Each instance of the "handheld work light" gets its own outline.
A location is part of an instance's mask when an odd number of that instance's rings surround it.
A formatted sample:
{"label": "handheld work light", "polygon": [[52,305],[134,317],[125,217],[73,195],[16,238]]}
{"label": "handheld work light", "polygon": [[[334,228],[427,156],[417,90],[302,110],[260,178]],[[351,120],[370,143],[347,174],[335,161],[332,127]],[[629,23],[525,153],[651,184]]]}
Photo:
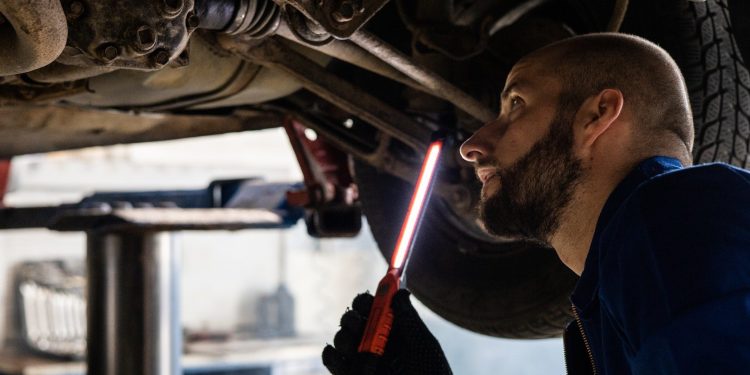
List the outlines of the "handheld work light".
{"label": "handheld work light", "polygon": [[376,291],[363,338],[357,351],[383,355],[393,321],[393,313],[391,307],[391,300],[400,287],[401,277],[411,249],[429,197],[440,154],[444,144],[444,139],[437,139],[431,143],[426,154],[408,210],[386,274],[380,281]]}

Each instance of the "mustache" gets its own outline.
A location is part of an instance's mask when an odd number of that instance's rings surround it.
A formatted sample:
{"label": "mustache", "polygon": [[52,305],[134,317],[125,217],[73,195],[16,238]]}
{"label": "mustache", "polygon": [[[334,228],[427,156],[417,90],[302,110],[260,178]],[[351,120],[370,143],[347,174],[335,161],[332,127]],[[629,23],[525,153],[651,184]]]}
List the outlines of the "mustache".
{"label": "mustache", "polygon": [[483,168],[491,168],[500,169],[498,164],[494,161],[488,160],[484,160],[482,161],[478,161],[474,164],[474,168],[476,169]]}

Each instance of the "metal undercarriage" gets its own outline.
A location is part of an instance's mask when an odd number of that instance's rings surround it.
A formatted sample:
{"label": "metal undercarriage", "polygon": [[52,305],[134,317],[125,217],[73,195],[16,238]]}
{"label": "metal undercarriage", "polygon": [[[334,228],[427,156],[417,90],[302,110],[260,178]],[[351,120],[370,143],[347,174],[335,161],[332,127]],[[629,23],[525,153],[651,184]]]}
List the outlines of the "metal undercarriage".
{"label": "metal undercarriage", "polygon": [[[280,127],[284,127],[303,170],[305,190],[286,194],[291,205],[304,208],[310,234],[321,236],[349,236],[359,230],[360,209],[350,169],[351,157],[407,181],[415,181],[422,153],[434,131],[450,132],[458,141],[495,117],[498,95],[508,70],[515,60],[532,49],[572,34],[561,10],[567,9],[568,2],[548,0],[454,0],[432,1],[342,0],[7,0],[0,3],[0,164],[16,155],[122,143],[145,142]],[[139,210],[95,214],[76,206],[60,217],[58,208],[0,212],[1,227],[10,228],[24,216],[27,224],[14,227],[56,227],[47,217],[68,218],[74,223],[66,229],[88,231],[90,268],[119,272],[133,265],[120,255],[124,249],[156,255],[172,251],[167,231],[186,229],[183,222],[170,222],[170,209],[146,212],[164,223],[141,223],[142,217],[119,217]],[[477,191],[473,172],[450,151],[442,161],[443,172],[434,190],[447,203],[456,226],[474,222]],[[127,361],[108,358],[106,353],[94,353],[88,364],[103,373],[170,373],[171,369],[146,367],[170,364],[175,355],[173,346],[154,360],[141,362],[142,368],[119,371],[105,366],[127,366]],[[96,343],[119,334],[93,318],[89,332],[102,331],[89,340]],[[225,222],[220,218],[200,228],[248,227],[256,224]],[[96,289],[89,302],[93,305],[109,295],[128,294]],[[132,296],[133,303],[145,306],[165,296]],[[305,127],[316,130],[323,142],[307,142],[302,134]],[[102,273],[94,273],[94,281],[104,288],[117,289]],[[164,259],[154,259],[142,267],[165,266],[165,277],[172,273]],[[473,225],[466,230],[478,238],[495,241]],[[113,227],[111,222],[99,222],[101,215],[115,217],[121,227]],[[342,214],[354,225],[340,227]],[[0,207],[4,187],[0,180]],[[101,307],[117,313],[116,306]],[[185,213],[177,210],[173,214],[181,218]]]}

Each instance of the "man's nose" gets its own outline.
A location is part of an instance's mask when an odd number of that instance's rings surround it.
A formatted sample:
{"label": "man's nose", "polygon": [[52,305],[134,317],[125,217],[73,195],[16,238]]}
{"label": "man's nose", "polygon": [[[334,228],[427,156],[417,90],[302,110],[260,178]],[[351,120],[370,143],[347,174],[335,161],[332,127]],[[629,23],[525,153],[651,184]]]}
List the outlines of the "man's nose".
{"label": "man's nose", "polygon": [[469,162],[475,163],[485,158],[489,153],[486,143],[481,141],[480,131],[477,131],[468,139],[461,145],[460,149],[460,153],[463,159]]}

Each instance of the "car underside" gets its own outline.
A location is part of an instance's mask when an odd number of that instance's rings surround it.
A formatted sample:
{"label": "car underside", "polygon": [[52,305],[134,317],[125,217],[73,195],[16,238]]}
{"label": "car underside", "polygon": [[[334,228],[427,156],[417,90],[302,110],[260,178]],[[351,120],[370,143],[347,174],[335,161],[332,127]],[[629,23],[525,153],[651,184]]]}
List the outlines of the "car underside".
{"label": "car underside", "polygon": [[[384,256],[389,256],[424,152],[433,132],[444,132],[459,142],[497,114],[499,94],[513,62],[536,48],[578,34],[606,31],[633,33],[660,44],[677,60],[688,84],[696,129],[695,162],[722,161],[746,167],[750,142],[750,78],[740,53],[750,38],[741,22],[749,13],[740,1],[634,0],[274,0],[6,0],[0,3],[0,159],[26,154],[94,146],[163,140],[284,127],[302,166],[308,191],[299,201],[307,208],[311,234],[322,236],[350,236],[360,228],[341,218],[364,212]],[[505,337],[534,338],[557,336],[571,316],[567,298],[577,279],[546,245],[519,239],[491,237],[475,224],[479,187],[471,167],[460,160],[459,152],[446,152],[430,207],[408,271],[409,287],[423,303],[450,321],[477,332]],[[313,129],[319,138],[304,137],[304,130]]]}

